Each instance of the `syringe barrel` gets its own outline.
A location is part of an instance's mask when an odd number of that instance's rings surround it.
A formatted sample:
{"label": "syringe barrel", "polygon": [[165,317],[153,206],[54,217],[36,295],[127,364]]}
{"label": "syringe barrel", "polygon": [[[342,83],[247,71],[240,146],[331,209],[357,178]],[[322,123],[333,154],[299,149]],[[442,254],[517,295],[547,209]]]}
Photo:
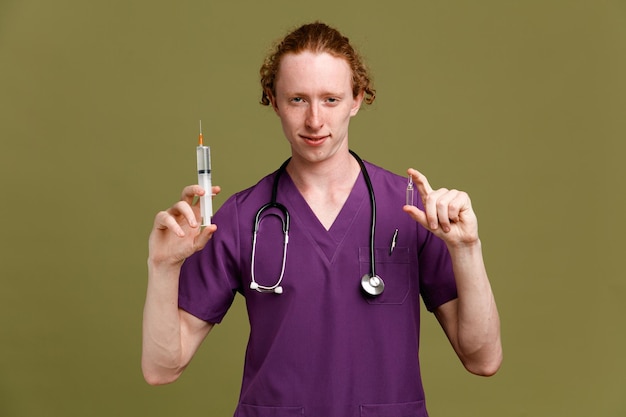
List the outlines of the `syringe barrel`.
{"label": "syringe barrel", "polygon": [[213,214],[212,209],[212,190],[211,171],[210,150],[210,146],[197,146],[197,153],[198,184],[205,190],[205,194],[200,199],[200,206],[202,221],[202,227],[211,224],[211,218]]}
{"label": "syringe barrel", "polygon": [[210,153],[210,146],[197,146],[197,162],[198,174],[206,172],[210,173],[211,168]]}

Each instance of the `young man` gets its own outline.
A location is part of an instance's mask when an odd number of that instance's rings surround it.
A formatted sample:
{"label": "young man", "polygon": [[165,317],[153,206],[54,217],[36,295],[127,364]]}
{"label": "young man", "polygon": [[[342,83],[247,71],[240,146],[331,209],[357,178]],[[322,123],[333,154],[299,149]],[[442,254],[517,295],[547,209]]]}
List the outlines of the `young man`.
{"label": "young man", "polygon": [[409,168],[419,194],[414,205],[405,205],[406,179],[363,161],[348,149],[348,126],[364,101],[371,103],[376,97],[365,68],[346,37],[324,24],[316,23],[302,26],[286,36],[262,66],[263,104],[271,105],[280,120],[293,155],[284,166],[252,187],[230,197],[216,214],[213,225],[200,230],[198,207],[192,204],[194,197],[209,192],[196,185],[184,188],[182,200],[156,216],[149,242],[149,281],[145,307],[142,366],[146,380],[152,384],[170,383],[179,377],[212,327],[223,319],[237,292],[245,296],[251,328],[237,416],[427,416],[418,360],[420,308],[419,296],[436,316],[461,361],[472,374],[491,375],[498,370],[502,358],[499,317],[482,258],[476,218],[467,193],[445,189],[433,190],[424,175]]}

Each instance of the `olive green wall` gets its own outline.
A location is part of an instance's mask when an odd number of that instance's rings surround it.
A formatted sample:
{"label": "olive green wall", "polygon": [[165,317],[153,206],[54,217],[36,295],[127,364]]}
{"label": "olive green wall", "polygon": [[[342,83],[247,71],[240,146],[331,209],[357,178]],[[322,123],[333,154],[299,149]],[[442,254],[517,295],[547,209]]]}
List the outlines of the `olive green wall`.
{"label": "olive green wall", "polygon": [[215,204],[276,168],[288,153],[276,116],[258,104],[257,70],[270,44],[296,25],[318,18],[338,27],[358,45],[374,73],[379,98],[353,121],[350,144],[365,158],[401,174],[411,165],[427,173],[433,185],[460,188],[470,192],[479,217],[486,260],[502,316],[505,361],[499,374],[486,380],[465,373],[431,315],[424,320],[422,361],[431,416],[626,416],[625,248],[624,199],[626,114],[626,3],[622,1],[336,1],[155,1],[1,0],[0,5],[0,237],[0,416],[228,416],[237,399],[247,327],[242,300],[210,337],[182,379],[166,387],[149,387],[139,373],[141,318],[146,279],[147,238],[154,214],[176,200],[183,185],[194,182],[197,123],[202,118],[205,138],[213,148],[214,182],[224,187]]}

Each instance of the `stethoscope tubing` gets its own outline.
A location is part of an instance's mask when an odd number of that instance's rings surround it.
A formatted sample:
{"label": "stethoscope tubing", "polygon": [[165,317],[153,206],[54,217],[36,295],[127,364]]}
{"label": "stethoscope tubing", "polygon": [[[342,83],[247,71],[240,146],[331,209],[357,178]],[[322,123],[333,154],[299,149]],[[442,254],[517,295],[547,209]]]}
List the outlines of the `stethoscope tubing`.
{"label": "stethoscope tubing", "polygon": [[[289,213],[286,207],[275,201],[266,204],[259,209],[255,217],[253,233],[252,253],[251,258],[251,279],[252,281],[250,287],[261,292],[269,292],[282,293],[282,289],[281,285],[284,275],[286,263],[287,247],[289,239],[289,228],[290,220]],[[259,285],[255,278],[255,261],[257,233],[259,228],[261,215],[267,210],[272,208],[277,208],[282,212],[283,217],[273,214],[281,219],[284,238],[283,241],[283,251],[281,271],[279,278],[275,284],[271,286]]]}
{"label": "stethoscope tubing", "polygon": [[[277,171],[274,180],[272,190],[272,194],[270,202],[262,206],[256,213],[253,228],[252,254],[251,265],[251,281],[250,288],[262,292],[273,292],[279,294],[283,292],[282,283],[285,271],[290,220],[288,209],[283,205],[277,202],[277,194],[279,181],[287,166],[292,158],[288,158]],[[275,284],[271,286],[260,285],[256,280],[255,275],[255,263],[257,236],[262,214],[266,211],[273,208],[278,209],[283,215],[282,217],[275,213],[271,213],[281,219],[284,238],[282,263],[280,276]],[[376,217],[376,204],[374,192],[370,177],[363,161],[355,152],[349,150],[350,153],[358,162],[366,184],[370,200],[371,211],[370,224],[370,243],[369,247],[370,255],[370,273],[361,279],[361,284],[363,289],[368,295],[375,296],[380,294],[384,289],[384,282],[376,275],[375,268],[375,239]]]}
{"label": "stethoscope tubing", "polygon": [[372,277],[376,276],[375,269],[375,238],[376,216],[376,206],[375,195],[373,189],[372,183],[366,168],[362,159],[353,151],[349,149],[349,151],[359,164],[365,180],[367,186],[370,199],[371,210],[370,231],[370,273]]}

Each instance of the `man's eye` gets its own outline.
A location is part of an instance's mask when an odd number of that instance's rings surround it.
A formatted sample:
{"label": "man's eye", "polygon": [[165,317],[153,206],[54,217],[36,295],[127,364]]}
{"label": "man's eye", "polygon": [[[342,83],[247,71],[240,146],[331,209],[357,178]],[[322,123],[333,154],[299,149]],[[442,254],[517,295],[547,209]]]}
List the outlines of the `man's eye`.
{"label": "man's eye", "polygon": [[295,103],[299,103],[303,102],[303,99],[300,97],[295,97],[290,100]]}
{"label": "man's eye", "polygon": [[338,99],[333,97],[329,97],[328,99],[327,97],[327,102],[332,103],[337,103],[339,100]]}

